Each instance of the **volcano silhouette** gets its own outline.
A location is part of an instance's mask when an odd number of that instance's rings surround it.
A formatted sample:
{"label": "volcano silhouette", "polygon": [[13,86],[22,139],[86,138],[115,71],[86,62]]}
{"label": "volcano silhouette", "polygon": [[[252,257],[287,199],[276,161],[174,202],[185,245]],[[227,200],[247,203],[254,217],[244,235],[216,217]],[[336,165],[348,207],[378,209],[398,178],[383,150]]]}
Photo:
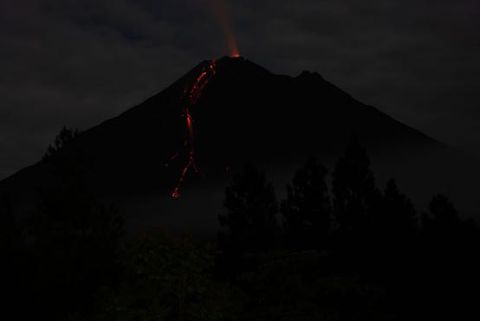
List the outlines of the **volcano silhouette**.
{"label": "volcano silhouette", "polygon": [[[243,58],[223,58],[215,61],[216,71],[190,110],[194,128],[195,162],[198,171],[190,170],[186,175],[180,200],[172,200],[170,196],[189,157],[189,147],[185,145],[188,137],[185,119],[185,95],[202,71],[213,62],[207,61],[201,63],[165,90],[126,112],[81,134],[74,142],[91,156],[94,166],[89,179],[92,187],[100,197],[120,203],[127,216],[141,225],[153,224],[151,219],[160,217],[159,225],[174,225],[179,228],[188,225],[186,217],[196,217],[191,226],[214,224],[221,203],[222,192],[232,173],[245,163],[253,163],[269,172],[276,172],[278,177],[290,178],[295,168],[309,156],[314,155],[328,163],[342,151],[352,135],[356,136],[385,171],[385,176],[401,176],[405,186],[421,191],[429,184],[441,189],[442,183],[435,180],[439,172],[445,173],[458,165],[458,159],[454,160],[448,148],[418,131],[395,120],[373,107],[363,104],[325,80],[318,73],[304,72],[296,77],[275,74]],[[8,191],[16,204],[33,204],[35,190],[51,181],[47,163],[41,162],[21,171],[0,183],[0,190]],[[444,177],[444,193],[453,184],[451,179]],[[457,179],[462,176],[456,173],[451,175]]]}

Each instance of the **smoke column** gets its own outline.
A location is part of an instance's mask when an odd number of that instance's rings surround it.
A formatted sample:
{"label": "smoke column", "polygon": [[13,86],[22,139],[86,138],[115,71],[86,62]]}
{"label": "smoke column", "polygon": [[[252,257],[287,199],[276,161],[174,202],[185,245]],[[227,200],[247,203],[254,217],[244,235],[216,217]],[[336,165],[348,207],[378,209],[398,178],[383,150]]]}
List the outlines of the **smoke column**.
{"label": "smoke column", "polygon": [[225,2],[225,0],[208,0],[214,16],[224,33],[225,38],[229,53],[231,57],[240,57],[240,53],[238,47],[235,35],[232,28],[230,11]]}

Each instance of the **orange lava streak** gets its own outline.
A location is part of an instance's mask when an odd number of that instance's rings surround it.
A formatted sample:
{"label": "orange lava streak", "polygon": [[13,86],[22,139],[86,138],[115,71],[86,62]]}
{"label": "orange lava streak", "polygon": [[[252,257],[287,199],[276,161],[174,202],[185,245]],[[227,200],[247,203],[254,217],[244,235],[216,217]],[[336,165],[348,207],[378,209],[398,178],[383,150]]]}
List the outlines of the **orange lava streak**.
{"label": "orange lava streak", "polygon": [[189,143],[190,141],[191,148],[193,148],[193,144],[194,135],[193,126],[193,122],[192,117],[188,109],[186,111],[186,121],[188,133]]}
{"label": "orange lava streak", "polygon": [[187,96],[187,105],[184,110],[184,116],[186,120],[187,138],[186,145],[189,149],[188,156],[188,161],[182,171],[179,179],[171,195],[172,198],[177,199],[181,197],[181,188],[185,182],[186,176],[191,169],[198,173],[198,170],[196,164],[194,142],[194,122],[190,111],[193,106],[196,105],[208,83],[216,75],[216,62],[212,61],[208,66],[204,67],[202,71],[193,84],[190,89],[186,89],[185,93]]}

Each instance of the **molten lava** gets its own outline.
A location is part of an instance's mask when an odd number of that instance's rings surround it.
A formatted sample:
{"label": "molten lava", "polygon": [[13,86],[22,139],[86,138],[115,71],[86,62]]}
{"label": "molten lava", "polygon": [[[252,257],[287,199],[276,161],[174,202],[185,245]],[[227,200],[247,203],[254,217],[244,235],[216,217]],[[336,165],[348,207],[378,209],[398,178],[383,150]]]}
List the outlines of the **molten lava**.
{"label": "molten lava", "polygon": [[192,115],[190,111],[197,103],[211,79],[216,75],[216,61],[211,61],[208,65],[203,68],[200,74],[189,88],[186,88],[184,92],[185,96],[186,105],[184,109],[184,116],[186,120],[187,138],[184,145],[188,148],[188,157],[186,165],[183,168],[177,183],[171,195],[175,200],[181,197],[181,189],[188,173],[192,170],[198,174],[198,169],[196,165],[194,139],[194,123]]}

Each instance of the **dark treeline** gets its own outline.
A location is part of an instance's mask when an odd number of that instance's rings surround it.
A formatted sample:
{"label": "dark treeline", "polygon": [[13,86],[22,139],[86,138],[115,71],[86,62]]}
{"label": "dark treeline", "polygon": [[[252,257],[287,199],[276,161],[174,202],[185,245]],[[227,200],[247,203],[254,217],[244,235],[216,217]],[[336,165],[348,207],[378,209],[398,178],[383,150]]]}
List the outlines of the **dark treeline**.
{"label": "dark treeline", "polygon": [[65,320],[67,316],[76,314],[81,315],[91,313],[95,301],[94,294],[103,286],[112,286],[117,283],[120,275],[119,257],[123,226],[122,219],[113,207],[102,205],[88,189],[87,174],[92,165],[85,152],[72,143],[79,132],[64,128],[57,137],[54,145],[49,147],[43,159],[50,166],[55,182],[50,189],[38,189],[39,201],[35,210],[19,217],[13,215],[8,195],[3,195],[3,200],[0,204],[2,267],[1,275],[3,288],[2,310],[10,320],[46,319],[55,320]]}
{"label": "dark treeline", "polygon": [[[280,202],[276,200],[273,188],[262,172],[248,165],[227,190],[225,204],[227,213],[219,218],[224,230],[219,235],[221,270],[245,287],[255,311],[265,309],[266,319],[280,319],[292,315],[293,320],[313,319],[326,320],[385,320],[389,319],[420,320],[448,317],[457,320],[478,316],[475,306],[479,282],[480,232],[474,220],[463,220],[445,195],[434,195],[426,212],[418,213],[409,198],[399,190],[394,179],[389,180],[384,188],[377,188],[367,153],[354,139],[336,164],[331,176],[331,189],[327,183],[327,169],[313,157],[297,172],[288,187],[286,199]],[[251,284],[240,281],[246,275],[264,276]],[[257,287],[266,282],[263,293]]]}
{"label": "dark treeline", "polygon": [[[400,191],[393,179],[383,187],[377,187],[367,153],[355,139],[351,142],[331,173],[316,158],[311,158],[294,175],[284,200],[278,200],[273,187],[263,172],[249,165],[237,174],[225,191],[224,212],[219,215],[220,229],[217,241],[201,242],[186,236],[169,236],[161,233],[127,238],[123,232],[123,222],[115,208],[101,203],[89,190],[86,174],[91,164],[86,154],[75,146],[76,132],[64,128],[44,159],[50,165],[58,181],[55,188],[40,191],[40,201],[36,210],[21,221],[13,215],[8,194],[0,197],[0,240],[3,313],[11,320],[45,319],[54,320],[182,320],[427,320],[446,317],[456,320],[478,319],[477,310],[480,232],[473,220],[462,219],[451,202],[443,195],[434,195],[428,209],[419,213],[407,196]],[[68,145],[68,153],[62,152]]]}

